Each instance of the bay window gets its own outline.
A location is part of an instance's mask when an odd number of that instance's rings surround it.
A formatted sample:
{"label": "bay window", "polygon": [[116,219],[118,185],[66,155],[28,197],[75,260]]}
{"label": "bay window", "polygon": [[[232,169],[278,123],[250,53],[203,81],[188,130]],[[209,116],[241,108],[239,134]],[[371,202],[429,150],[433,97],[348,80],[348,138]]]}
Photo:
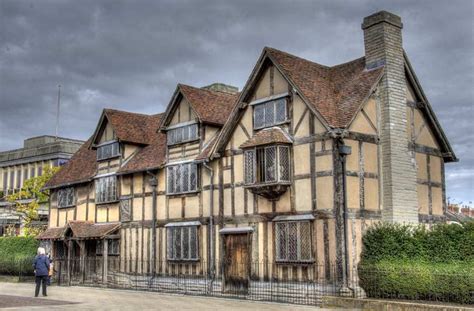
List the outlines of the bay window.
{"label": "bay window", "polygon": [[252,148],[244,151],[244,156],[245,184],[249,185],[254,184],[268,183],[285,182],[290,182],[290,170],[289,147],[281,145],[276,146],[268,146]]}

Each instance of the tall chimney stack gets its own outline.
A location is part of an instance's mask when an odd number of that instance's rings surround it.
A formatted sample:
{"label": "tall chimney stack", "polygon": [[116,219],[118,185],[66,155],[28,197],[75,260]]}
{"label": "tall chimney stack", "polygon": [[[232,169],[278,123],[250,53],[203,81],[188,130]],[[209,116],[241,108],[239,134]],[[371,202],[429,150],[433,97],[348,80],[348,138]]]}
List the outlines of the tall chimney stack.
{"label": "tall chimney stack", "polygon": [[384,66],[384,75],[381,80],[377,93],[377,98],[380,109],[381,121],[380,141],[381,147],[381,160],[382,198],[382,219],[389,222],[418,223],[418,207],[416,170],[413,153],[408,149],[406,92],[405,63],[402,42],[402,23],[400,17],[384,10],[364,18],[362,25],[364,37],[366,68],[369,69]]}

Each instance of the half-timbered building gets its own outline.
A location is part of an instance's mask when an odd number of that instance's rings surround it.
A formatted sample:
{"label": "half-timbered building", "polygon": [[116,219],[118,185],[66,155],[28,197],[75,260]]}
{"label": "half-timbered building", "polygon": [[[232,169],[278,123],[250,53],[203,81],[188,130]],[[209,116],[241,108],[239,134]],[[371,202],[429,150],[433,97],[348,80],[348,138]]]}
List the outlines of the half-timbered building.
{"label": "half-timbered building", "polygon": [[402,48],[401,22],[398,16],[383,11],[365,18],[363,24],[365,53],[363,57],[332,67],[326,66],[271,48],[264,48],[241,93],[234,87],[218,84],[200,88],[179,84],[163,114],[145,115],[105,109],[92,136],[47,186],[51,191],[49,228],[39,239],[51,241],[53,257],[80,258],[119,258],[120,273],[216,275],[222,278],[224,284],[238,284],[245,289],[250,280],[289,279],[307,280],[336,279],[346,283],[360,257],[362,233],[377,221],[432,224],[446,219],[444,164],[457,160]]}

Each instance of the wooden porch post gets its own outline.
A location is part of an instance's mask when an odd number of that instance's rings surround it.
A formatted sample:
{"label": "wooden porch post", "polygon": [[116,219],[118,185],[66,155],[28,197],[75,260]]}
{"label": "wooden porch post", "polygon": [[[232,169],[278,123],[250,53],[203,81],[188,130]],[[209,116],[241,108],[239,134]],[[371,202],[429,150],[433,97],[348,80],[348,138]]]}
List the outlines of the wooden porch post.
{"label": "wooden porch post", "polygon": [[81,241],[77,241],[80,248],[80,269],[81,279],[81,283],[84,283],[85,279],[85,241],[83,240],[79,240]]}
{"label": "wooden porch post", "polygon": [[71,264],[72,250],[72,246],[73,244],[71,239],[70,238],[67,242],[68,251],[67,254],[67,274],[68,284],[70,287],[71,283]]}
{"label": "wooden porch post", "polygon": [[102,255],[103,261],[103,284],[105,285],[107,284],[108,270],[108,239],[104,238],[103,241],[103,251]]}

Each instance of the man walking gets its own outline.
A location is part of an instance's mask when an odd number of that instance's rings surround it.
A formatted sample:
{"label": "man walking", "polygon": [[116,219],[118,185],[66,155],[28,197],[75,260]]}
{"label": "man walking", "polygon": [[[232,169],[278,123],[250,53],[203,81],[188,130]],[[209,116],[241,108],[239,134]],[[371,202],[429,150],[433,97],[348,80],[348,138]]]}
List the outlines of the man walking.
{"label": "man walking", "polygon": [[42,283],[42,295],[47,297],[47,293],[46,289],[49,271],[50,266],[50,262],[49,258],[45,254],[45,249],[39,246],[37,254],[34,261],[33,266],[35,274],[36,289],[35,290],[35,297],[38,297],[39,290]]}

